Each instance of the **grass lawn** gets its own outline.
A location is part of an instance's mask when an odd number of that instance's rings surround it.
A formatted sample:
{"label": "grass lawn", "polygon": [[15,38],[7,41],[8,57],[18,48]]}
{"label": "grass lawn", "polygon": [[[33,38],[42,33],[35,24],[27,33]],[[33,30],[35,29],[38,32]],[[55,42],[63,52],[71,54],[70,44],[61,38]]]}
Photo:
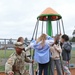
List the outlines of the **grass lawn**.
{"label": "grass lawn", "polygon": [[14,51],[15,50],[0,50],[0,58],[8,58]]}
{"label": "grass lawn", "polygon": [[75,50],[72,50],[71,57],[70,63],[74,63],[75,65]]}
{"label": "grass lawn", "polygon": [[0,72],[5,70],[5,66],[0,66]]}
{"label": "grass lawn", "polygon": [[[7,50],[5,51],[5,50],[0,50],[0,58],[8,58],[14,52],[14,50]],[[72,53],[71,53],[71,59],[75,59],[75,50],[72,50]],[[33,51],[31,52],[33,54]],[[73,61],[73,60],[72,61]],[[75,60],[74,61],[75,61]]]}
{"label": "grass lawn", "polygon": [[[0,62],[1,60],[1,59],[6,58],[7,58],[15,51],[13,50],[6,50],[6,53],[5,50],[0,50]],[[70,63],[74,63],[75,65],[75,50],[72,50]],[[0,65],[0,71],[4,71],[4,66]],[[26,66],[26,70],[27,69],[30,67]],[[36,65],[33,66],[36,68]],[[33,54],[33,51],[32,52]]]}

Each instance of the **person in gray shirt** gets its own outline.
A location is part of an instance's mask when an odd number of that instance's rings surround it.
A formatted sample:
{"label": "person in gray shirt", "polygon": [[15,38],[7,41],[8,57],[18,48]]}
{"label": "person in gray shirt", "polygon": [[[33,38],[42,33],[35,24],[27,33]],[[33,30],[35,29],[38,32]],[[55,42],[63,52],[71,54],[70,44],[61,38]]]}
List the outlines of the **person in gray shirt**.
{"label": "person in gray shirt", "polygon": [[64,71],[66,75],[71,75],[71,73],[68,67],[69,61],[71,58],[71,51],[72,47],[70,41],[69,43],[69,39],[68,35],[65,34],[61,36],[61,40],[60,40],[62,44],[62,54],[63,66]]}

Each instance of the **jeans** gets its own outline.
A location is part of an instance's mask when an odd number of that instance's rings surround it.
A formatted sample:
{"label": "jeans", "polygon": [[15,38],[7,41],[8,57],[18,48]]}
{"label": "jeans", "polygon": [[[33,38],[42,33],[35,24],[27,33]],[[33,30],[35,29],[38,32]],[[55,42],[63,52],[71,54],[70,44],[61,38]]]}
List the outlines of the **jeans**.
{"label": "jeans", "polygon": [[44,64],[40,64],[39,62],[39,75],[42,75],[43,70],[44,71],[44,75],[48,75],[48,63]]}

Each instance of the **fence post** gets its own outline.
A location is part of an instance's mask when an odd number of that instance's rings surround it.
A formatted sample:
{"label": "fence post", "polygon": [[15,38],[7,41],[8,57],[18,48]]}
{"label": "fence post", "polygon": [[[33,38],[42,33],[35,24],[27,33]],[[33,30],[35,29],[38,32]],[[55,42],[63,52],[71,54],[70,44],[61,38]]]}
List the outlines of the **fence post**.
{"label": "fence post", "polygon": [[5,59],[5,64],[6,62],[6,39],[4,39],[5,45],[4,50],[4,54],[5,56],[4,55]]}

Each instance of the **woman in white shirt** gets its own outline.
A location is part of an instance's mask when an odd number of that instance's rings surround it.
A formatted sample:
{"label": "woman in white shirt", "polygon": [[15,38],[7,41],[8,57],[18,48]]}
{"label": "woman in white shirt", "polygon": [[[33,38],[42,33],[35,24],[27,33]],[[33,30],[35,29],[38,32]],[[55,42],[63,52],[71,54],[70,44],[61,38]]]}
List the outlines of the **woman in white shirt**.
{"label": "woman in white shirt", "polygon": [[50,47],[51,55],[52,53],[51,60],[51,68],[50,72],[51,70],[50,75],[54,75],[54,70],[56,64],[57,75],[62,75],[61,64],[60,59],[60,55],[62,51],[60,46],[59,43],[58,38],[57,37],[59,36],[55,36],[54,39],[54,44]]}

